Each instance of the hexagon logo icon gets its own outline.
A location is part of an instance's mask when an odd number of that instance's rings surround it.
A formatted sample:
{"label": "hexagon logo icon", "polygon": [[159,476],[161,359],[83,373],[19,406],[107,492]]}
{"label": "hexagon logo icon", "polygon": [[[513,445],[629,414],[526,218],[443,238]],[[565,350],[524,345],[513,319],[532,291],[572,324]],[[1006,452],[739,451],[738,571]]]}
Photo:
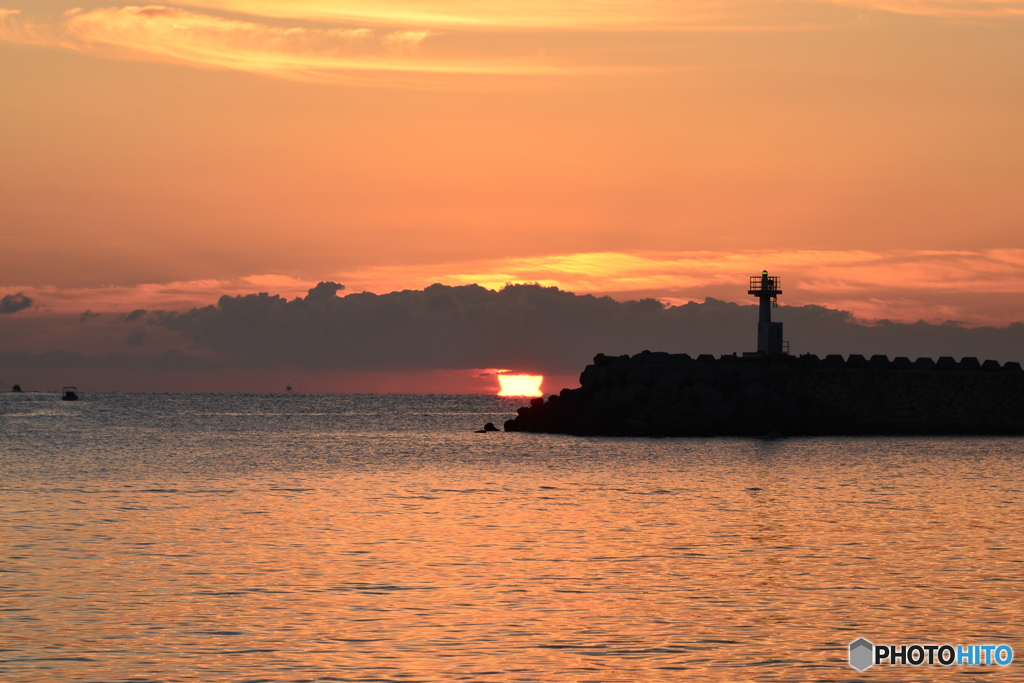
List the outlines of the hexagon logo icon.
{"label": "hexagon logo icon", "polygon": [[859,638],[849,644],[849,663],[851,667],[859,671],[864,671],[873,665],[873,644],[864,638]]}

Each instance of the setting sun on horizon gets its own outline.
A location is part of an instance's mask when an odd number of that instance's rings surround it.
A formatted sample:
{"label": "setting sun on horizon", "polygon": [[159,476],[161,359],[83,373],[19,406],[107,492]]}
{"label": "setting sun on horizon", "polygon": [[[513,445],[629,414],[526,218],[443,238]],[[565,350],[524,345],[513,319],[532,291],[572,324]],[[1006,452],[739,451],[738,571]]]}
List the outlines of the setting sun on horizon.
{"label": "setting sun on horizon", "polygon": [[500,387],[498,395],[503,396],[517,397],[521,396],[526,397],[538,397],[544,395],[540,387],[545,377],[541,375],[533,375],[517,374],[515,375],[498,375],[498,379]]}

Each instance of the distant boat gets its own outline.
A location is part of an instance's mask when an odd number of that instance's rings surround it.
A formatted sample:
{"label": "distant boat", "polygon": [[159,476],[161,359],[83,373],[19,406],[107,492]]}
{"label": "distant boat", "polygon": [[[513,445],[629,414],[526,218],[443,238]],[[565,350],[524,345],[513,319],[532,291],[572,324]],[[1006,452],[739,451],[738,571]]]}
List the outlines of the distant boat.
{"label": "distant boat", "polygon": [[286,391],[290,392],[292,391],[292,387],[289,383],[286,388]]}
{"label": "distant boat", "polygon": [[77,392],[77,387],[71,386],[64,386],[63,391],[62,400],[67,401],[77,401],[79,398]]}
{"label": "distant boat", "polygon": [[11,390],[12,393],[22,393],[22,389],[20,385],[21,384],[14,384]]}

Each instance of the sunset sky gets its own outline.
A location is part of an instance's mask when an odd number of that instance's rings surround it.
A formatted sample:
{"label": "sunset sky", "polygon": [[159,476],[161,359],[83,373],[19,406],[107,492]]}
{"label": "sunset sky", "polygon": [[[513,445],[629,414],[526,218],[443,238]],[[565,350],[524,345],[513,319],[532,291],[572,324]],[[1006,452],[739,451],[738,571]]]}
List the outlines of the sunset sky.
{"label": "sunset sky", "polygon": [[[126,342],[122,330],[82,334],[87,325],[119,320],[136,310],[180,311],[216,304],[220,296],[270,292],[292,300],[324,281],[343,283],[341,295],[477,283],[491,289],[525,281],[624,300],[652,297],[672,306],[711,298],[746,303],[746,277],[766,268],[783,277],[783,303],[842,309],[859,318],[1006,326],[1024,317],[1024,0],[745,1],[583,0],[469,2],[465,0],[200,0],[145,6],[56,0],[0,1],[0,298],[0,322],[0,353],[62,351],[92,355],[172,348],[172,330]],[[429,390],[437,377],[413,379],[397,367],[344,386],[375,390]],[[20,376],[0,363],[0,382]]]}

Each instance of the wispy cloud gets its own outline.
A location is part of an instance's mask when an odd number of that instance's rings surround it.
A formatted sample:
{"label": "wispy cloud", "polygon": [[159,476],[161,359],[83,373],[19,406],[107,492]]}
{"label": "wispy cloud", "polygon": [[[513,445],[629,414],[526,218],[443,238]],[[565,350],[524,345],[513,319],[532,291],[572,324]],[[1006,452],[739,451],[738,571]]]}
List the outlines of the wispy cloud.
{"label": "wispy cloud", "polygon": [[833,0],[840,4],[880,11],[932,17],[944,19],[994,19],[1002,17],[1024,17],[1024,3],[1019,0]]}
{"label": "wispy cloud", "polygon": [[13,43],[47,45],[66,46],[61,39],[55,25],[49,22],[43,22],[28,20],[23,16],[21,10],[0,8],[0,40]]}
{"label": "wispy cloud", "polygon": [[499,0],[489,2],[470,0],[381,0],[366,2],[336,2],[332,0],[183,0],[179,4],[275,18],[294,18],[375,25],[415,25],[456,29],[531,29],[633,31],[639,30],[662,31],[778,25],[782,22],[791,24],[800,15],[806,21],[815,15],[814,5],[839,4],[879,11],[953,18],[1014,16],[1024,14],[1024,3],[1019,0],[821,0],[817,3],[696,0],[681,2],[669,0]]}
{"label": "wispy cloud", "polygon": [[[574,33],[597,35],[633,33],[639,42],[627,51],[635,58],[650,32],[803,30],[835,26],[837,21],[854,20],[860,9],[961,19],[1024,16],[1024,0],[821,0],[814,2],[711,0],[581,0],[554,2],[528,0],[481,2],[466,0],[383,0],[363,2],[337,2],[325,0],[183,0],[175,4],[193,7],[195,11],[175,6],[119,6],[86,10],[73,8],[56,17],[30,16],[18,9],[0,9],[0,40],[67,49],[109,58],[171,62],[201,68],[226,69],[307,82],[363,84],[432,75],[492,76],[496,75],[547,76],[663,70],[676,62],[664,55],[645,65],[620,63],[624,55],[614,40],[567,38]],[[521,44],[508,36],[531,33]],[[844,15],[836,7],[854,8]]]}
{"label": "wispy cloud", "polygon": [[651,30],[666,30],[748,20],[753,3],[707,0],[689,0],[685,2],[666,0],[493,0],[485,3],[475,0],[382,0],[366,2],[334,2],[330,0],[183,0],[183,5],[277,18],[296,18],[375,25],[415,25],[453,29],[476,29]]}
{"label": "wispy cloud", "polygon": [[204,14],[167,6],[126,6],[85,11],[78,9],[66,11],[56,22],[29,18],[16,10],[0,10],[0,40],[58,47],[115,58],[136,59],[182,63],[197,67],[229,69],[295,80],[317,82],[342,82],[358,80],[365,72],[463,74],[508,74],[555,73],[559,70],[534,58],[496,58],[483,55],[442,56],[426,53],[420,49],[433,33],[427,29],[407,29],[384,31],[364,27],[348,28],[285,27]]}

